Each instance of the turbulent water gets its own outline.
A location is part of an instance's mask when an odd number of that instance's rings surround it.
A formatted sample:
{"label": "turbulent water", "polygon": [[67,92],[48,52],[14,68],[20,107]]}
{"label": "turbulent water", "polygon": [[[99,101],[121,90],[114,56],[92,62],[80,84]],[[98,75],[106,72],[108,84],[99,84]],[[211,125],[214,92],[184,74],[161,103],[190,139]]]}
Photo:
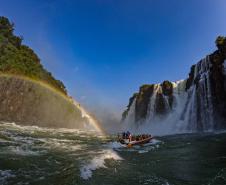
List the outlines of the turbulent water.
{"label": "turbulent water", "polygon": [[94,132],[85,132],[80,130],[60,129],[51,129],[25,126],[21,126],[11,123],[0,124],[0,185],[23,185],[27,184],[60,185],[97,184],[95,185],[128,184],[179,185],[221,185],[226,184],[226,133],[213,134],[209,133],[200,135],[188,134],[159,137],[146,146],[129,149],[124,148],[115,141],[113,136],[106,136],[98,135]]}

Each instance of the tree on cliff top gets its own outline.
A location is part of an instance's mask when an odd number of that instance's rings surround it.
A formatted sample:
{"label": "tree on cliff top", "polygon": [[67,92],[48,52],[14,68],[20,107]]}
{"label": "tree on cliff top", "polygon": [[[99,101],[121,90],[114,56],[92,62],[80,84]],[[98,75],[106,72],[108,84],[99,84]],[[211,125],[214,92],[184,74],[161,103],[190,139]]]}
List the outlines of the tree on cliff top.
{"label": "tree on cliff top", "polygon": [[225,54],[226,50],[226,37],[222,36],[218,36],[215,42],[217,47],[218,47],[218,48],[220,52]]}
{"label": "tree on cliff top", "polygon": [[27,46],[22,44],[22,37],[15,36],[13,32],[14,30],[14,24],[9,21],[8,18],[4,17],[0,17],[0,72],[3,73],[19,75],[26,76],[36,80],[40,80],[45,82],[49,84],[55,88],[61,91],[62,93],[67,94],[66,88],[65,88],[64,84],[60,81],[55,79],[50,72],[47,71],[42,65],[39,58],[32,49]]}

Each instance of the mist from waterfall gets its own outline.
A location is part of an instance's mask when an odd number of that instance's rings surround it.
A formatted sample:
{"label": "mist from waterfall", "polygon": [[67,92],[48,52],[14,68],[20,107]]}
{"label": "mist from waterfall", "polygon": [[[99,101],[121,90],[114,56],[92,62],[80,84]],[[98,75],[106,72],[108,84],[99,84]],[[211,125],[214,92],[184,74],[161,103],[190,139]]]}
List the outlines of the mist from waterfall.
{"label": "mist from waterfall", "polygon": [[[128,129],[135,133],[151,133],[157,135],[164,135],[169,134],[190,132],[201,131],[214,131],[214,110],[213,99],[210,75],[210,69],[212,66],[209,55],[203,59],[194,66],[194,75],[192,83],[190,87],[186,89],[187,80],[183,80],[175,82],[171,82],[173,86],[173,102],[170,108],[170,103],[169,96],[164,95],[163,90],[161,84],[155,84],[151,95],[149,100],[146,117],[138,121],[135,119],[136,109],[136,98],[134,98],[132,104],[129,108],[128,113],[122,124],[123,126],[123,130]],[[165,107],[165,111],[162,115],[157,112],[157,103],[159,103],[157,100],[159,95],[163,96],[162,97],[163,105]]]}
{"label": "mist from waterfall", "polygon": [[75,107],[81,111],[81,115],[83,119],[84,117],[85,121],[83,124],[83,129],[88,130],[95,130],[95,131],[100,133],[103,134],[104,134],[104,133],[100,125],[100,123],[98,123],[97,119],[96,119],[92,116],[77,102],[73,99],[71,99],[72,103],[76,106]]}
{"label": "mist from waterfall", "polygon": [[123,125],[123,129],[130,129],[132,132],[137,133],[145,133],[149,132],[153,134],[163,135],[178,132],[179,130],[183,131],[186,126],[180,118],[183,111],[183,107],[184,107],[186,102],[185,99],[187,98],[187,94],[185,91],[185,87],[186,81],[183,80],[176,82],[173,83],[173,88],[175,101],[174,102],[171,111],[169,107],[168,97],[164,96],[164,104],[167,105],[167,114],[165,115],[157,115],[156,112],[156,99],[157,94],[162,92],[162,88],[160,84],[155,84],[154,87],[154,91],[150,99],[147,116],[146,119],[139,122],[135,122],[135,104],[136,100],[135,98],[133,102],[130,110],[126,119],[124,120]]}

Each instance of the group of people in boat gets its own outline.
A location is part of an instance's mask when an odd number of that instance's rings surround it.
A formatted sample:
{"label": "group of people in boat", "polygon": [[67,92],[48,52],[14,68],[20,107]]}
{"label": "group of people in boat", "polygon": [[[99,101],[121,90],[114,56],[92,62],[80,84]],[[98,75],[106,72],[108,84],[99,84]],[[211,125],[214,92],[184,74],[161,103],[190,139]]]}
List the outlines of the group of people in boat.
{"label": "group of people in boat", "polygon": [[151,135],[145,134],[137,135],[133,135],[128,131],[126,132],[124,132],[120,135],[119,133],[118,137],[119,141],[124,140],[128,140],[129,142],[134,141],[139,141],[144,140],[151,137]]}

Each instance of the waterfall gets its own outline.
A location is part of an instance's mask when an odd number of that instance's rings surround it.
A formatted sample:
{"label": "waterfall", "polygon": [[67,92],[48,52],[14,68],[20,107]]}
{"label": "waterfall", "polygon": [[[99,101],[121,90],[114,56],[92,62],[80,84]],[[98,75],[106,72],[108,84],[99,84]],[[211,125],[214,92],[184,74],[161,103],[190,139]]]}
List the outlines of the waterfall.
{"label": "waterfall", "polygon": [[[216,117],[216,106],[223,107],[215,104],[216,99],[213,93],[218,93],[220,92],[215,90],[216,86],[212,85],[219,82],[218,78],[213,78],[213,74],[216,75],[216,71],[218,72],[219,67],[212,63],[210,56],[207,56],[191,68],[191,71],[187,80],[182,80],[175,82],[171,82],[167,81],[168,86],[164,90],[164,82],[161,84],[154,84],[149,86],[154,88],[150,94],[150,87],[149,89],[149,95],[145,88],[141,88],[138,94],[139,99],[139,103],[138,107],[134,98],[132,105],[128,108],[129,112],[123,124],[128,129],[136,127],[137,132],[145,132],[150,131],[151,133],[164,134],[185,132],[204,131],[213,131],[216,127],[215,119]],[[139,121],[135,119],[138,113],[140,114],[139,107],[143,105],[140,101],[147,101],[147,93],[149,96],[147,110],[147,114],[138,115]],[[226,90],[226,61],[224,60],[222,64],[222,73],[224,77],[223,85]],[[145,93],[145,100],[142,99]],[[215,73],[212,73],[214,69]]]}
{"label": "waterfall", "polygon": [[125,129],[129,128],[133,130],[136,129],[135,118],[135,112],[136,98],[134,98],[131,106],[128,112],[127,116],[123,122],[124,122],[123,126],[123,130],[127,130]]}
{"label": "waterfall", "polygon": [[155,114],[155,105],[157,92],[159,91],[160,87],[160,85],[159,84],[155,84],[154,86],[154,90],[152,96],[151,96],[148,108],[147,120],[150,121],[154,118]]}
{"label": "waterfall", "polygon": [[186,113],[184,118],[188,125],[187,129],[192,131],[201,130],[209,131],[213,130],[214,126],[213,117],[214,119],[213,110],[213,103],[211,91],[210,74],[211,63],[209,59],[209,56],[208,56],[202,60],[195,65],[195,68],[193,84],[188,90],[188,96],[187,103],[184,109]]}

